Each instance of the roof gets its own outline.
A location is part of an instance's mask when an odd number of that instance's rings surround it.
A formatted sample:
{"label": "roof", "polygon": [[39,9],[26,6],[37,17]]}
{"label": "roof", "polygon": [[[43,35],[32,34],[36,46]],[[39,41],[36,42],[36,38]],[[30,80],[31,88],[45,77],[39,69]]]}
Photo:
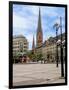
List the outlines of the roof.
{"label": "roof", "polygon": [[22,35],[14,35],[13,37],[14,39],[17,38],[26,38]]}
{"label": "roof", "polygon": [[[51,45],[56,43],[56,37],[50,37],[47,41],[46,39],[42,46],[43,47],[45,47],[47,45]],[[64,42],[65,39],[65,33],[62,34],[63,40]],[[61,39],[61,35],[58,35],[58,40]]]}

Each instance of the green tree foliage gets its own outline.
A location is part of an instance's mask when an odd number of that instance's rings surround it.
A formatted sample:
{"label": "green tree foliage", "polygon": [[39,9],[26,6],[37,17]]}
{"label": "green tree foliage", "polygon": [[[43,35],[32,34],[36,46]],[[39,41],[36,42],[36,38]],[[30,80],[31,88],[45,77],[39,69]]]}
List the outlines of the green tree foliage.
{"label": "green tree foliage", "polygon": [[34,62],[35,61],[39,62],[37,61],[42,61],[43,60],[43,56],[42,53],[33,53],[30,51],[28,52],[27,53],[28,56],[31,60],[32,61]]}
{"label": "green tree foliage", "polygon": [[13,63],[18,62],[20,55],[20,53],[16,52],[17,53],[13,53],[13,62],[15,62]]}
{"label": "green tree foliage", "polygon": [[41,53],[37,53],[37,61],[42,61],[43,59],[43,55]]}

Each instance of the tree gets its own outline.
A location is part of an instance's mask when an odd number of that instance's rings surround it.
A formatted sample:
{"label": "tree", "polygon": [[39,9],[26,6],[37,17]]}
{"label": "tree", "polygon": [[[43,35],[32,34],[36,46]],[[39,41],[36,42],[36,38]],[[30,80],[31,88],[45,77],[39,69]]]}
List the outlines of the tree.
{"label": "tree", "polygon": [[13,63],[15,63],[19,61],[20,53],[19,52],[15,52],[14,54],[13,52]]}
{"label": "tree", "polygon": [[43,60],[43,56],[42,53],[37,53],[36,57],[37,59],[37,61],[41,61],[41,64]]}
{"label": "tree", "polygon": [[36,57],[36,55],[30,51],[29,52],[28,50],[27,55],[31,60],[31,61],[35,61]]}

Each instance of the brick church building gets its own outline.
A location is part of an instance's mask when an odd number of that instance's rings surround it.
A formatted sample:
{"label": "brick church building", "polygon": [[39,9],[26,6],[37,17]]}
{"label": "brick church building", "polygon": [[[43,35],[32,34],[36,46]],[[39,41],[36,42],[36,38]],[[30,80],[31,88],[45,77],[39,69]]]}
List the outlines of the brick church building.
{"label": "brick church building", "polygon": [[38,22],[37,26],[36,39],[36,45],[35,47],[34,35],[33,38],[32,51],[33,53],[37,52],[38,53],[42,53],[42,50],[43,38],[42,25],[41,27],[42,23],[41,25],[41,18],[40,9],[39,7],[39,11]]}

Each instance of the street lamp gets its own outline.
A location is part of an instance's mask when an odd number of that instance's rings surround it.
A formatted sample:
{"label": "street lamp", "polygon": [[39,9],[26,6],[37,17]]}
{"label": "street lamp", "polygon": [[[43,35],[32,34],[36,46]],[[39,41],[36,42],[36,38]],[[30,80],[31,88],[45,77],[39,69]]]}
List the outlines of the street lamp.
{"label": "street lamp", "polygon": [[[57,42],[58,39],[57,34],[58,29],[60,28],[61,35],[60,39],[61,38],[60,46],[61,50],[60,49],[61,55],[61,77],[64,77],[64,72],[63,59],[63,54],[62,41],[62,17],[60,17],[60,24],[56,23],[55,23],[53,27],[57,28],[56,29],[56,42]],[[58,55],[58,47],[56,43],[56,56],[57,55]],[[56,59],[57,66],[58,68],[58,56],[56,58],[57,60]]]}
{"label": "street lamp", "polygon": [[60,17],[60,25],[61,37],[61,46],[60,44],[61,48],[61,77],[64,77],[64,72],[63,59],[63,54],[62,41],[62,17]]}
{"label": "street lamp", "polygon": [[62,41],[63,51],[63,63],[65,59],[65,40]]}
{"label": "street lamp", "polygon": [[[56,42],[57,42],[58,39],[58,31],[59,27],[60,27],[58,23],[55,23],[53,27],[56,28]],[[57,43],[56,44],[56,67],[58,67],[58,47]]]}
{"label": "street lamp", "polygon": [[[57,43],[58,49],[60,46],[61,42],[60,38],[56,43]],[[59,51],[59,49],[57,53],[61,54],[59,52]],[[59,58],[59,55],[58,56]]]}
{"label": "street lamp", "polygon": [[62,41],[63,51],[63,63],[65,63],[65,40]]}

